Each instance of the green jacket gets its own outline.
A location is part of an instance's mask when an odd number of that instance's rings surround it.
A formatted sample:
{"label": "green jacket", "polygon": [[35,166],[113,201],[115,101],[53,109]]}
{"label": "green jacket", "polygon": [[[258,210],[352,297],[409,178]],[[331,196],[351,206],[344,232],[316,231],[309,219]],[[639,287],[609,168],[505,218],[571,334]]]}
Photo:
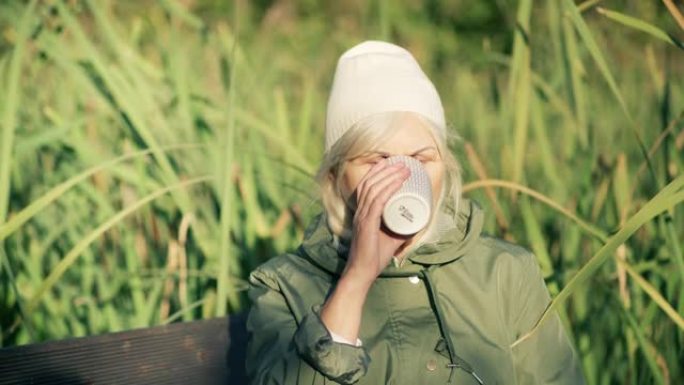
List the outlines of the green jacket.
{"label": "green jacket", "polygon": [[551,317],[531,337],[512,347],[513,342],[530,330],[549,303],[550,298],[534,256],[523,248],[481,234],[483,220],[481,210],[472,202],[464,200],[458,213],[443,208],[440,216],[453,222],[436,242],[426,243],[407,255],[403,266],[389,265],[372,286],[365,303],[360,333],[361,347],[334,342],[319,317],[319,310],[345,266],[346,253],[337,245],[321,214],[307,230],[303,243],[295,253],[282,255],[264,264],[251,273],[249,295],[253,305],[248,316],[247,374],[252,384],[412,384],[479,384],[478,379],[485,384],[583,384],[584,380],[573,349],[557,316]]}

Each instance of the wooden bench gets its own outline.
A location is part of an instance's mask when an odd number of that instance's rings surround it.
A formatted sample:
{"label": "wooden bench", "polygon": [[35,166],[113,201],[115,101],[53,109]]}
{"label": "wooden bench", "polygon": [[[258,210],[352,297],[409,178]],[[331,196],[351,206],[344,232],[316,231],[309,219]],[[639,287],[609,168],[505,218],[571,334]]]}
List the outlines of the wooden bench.
{"label": "wooden bench", "polygon": [[244,365],[245,349],[247,339],[244,314],[229,317],[175,324],[90,337],[78,338],[13,347],[0,349],[0,384],[176,384],[246,384]]}

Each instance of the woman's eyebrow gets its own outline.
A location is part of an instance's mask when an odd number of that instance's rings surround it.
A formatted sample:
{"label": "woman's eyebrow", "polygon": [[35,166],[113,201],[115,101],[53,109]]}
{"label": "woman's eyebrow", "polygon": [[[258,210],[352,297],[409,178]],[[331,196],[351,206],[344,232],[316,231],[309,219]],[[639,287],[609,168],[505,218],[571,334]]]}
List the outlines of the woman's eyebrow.
{"label": "woman's eyebrow", "polygon": [[[379,156],[388,157],[392,155],[391,152],[387,151],[379,150],[370,150],[354,158],[360,158],[379,155]],[[430,145],[418,149],[412,152],[411,155],[412,156],[419,154],[426,151],[432,150],[437,151],[437,147]]]}
{"label": "woman's eyebrow", "polygon": [[429,150],[433,150],[437,151],[437,148],[434,146],[425,146],[415,151],[412,155],[416,155]]}
{"label": "woman's eyebrow", "polygon": [[370,157],[377,156],[388,157],[391,155],[387,152],[375,150],[370,150],[353,157],[349,160],[364,159]]}
{"label": "woman's eyebrow", "polygon": [[360,156],[371,156],[375,155],[386,156],[386,157],[390,156],[390,153],[385,151],[377,150],[372,150],[364,153]]}

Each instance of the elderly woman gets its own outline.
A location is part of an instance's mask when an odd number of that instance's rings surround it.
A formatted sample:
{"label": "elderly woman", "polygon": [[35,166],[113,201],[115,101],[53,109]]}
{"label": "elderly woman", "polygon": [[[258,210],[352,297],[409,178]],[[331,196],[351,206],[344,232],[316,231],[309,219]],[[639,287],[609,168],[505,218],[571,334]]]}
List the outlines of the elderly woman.
{"label": "elderly woman", "polygon": [[[249,343],[246,369],[252,384],[490,384],[583,384],[577,358],[557,316],[552,317],[519,343],[513,343],[531,330],[550,300],[533,254],[520,247],[482,234],[483,214],[474,202],[461,198],[459,166],[447,147],[445,117],[438,93],[409,52],[399,46],[371,40],[351,48],[339,58],[327,110],[324,158],[318,175],[324,212],[312,222],[298,251],[276,257],[255,270],[250,277],[252,306],[248,319]],[[403,235],[391,230],[383,213],[389,202],[414,173],[426,174],[429,179],[429,222],[419,232]]]}

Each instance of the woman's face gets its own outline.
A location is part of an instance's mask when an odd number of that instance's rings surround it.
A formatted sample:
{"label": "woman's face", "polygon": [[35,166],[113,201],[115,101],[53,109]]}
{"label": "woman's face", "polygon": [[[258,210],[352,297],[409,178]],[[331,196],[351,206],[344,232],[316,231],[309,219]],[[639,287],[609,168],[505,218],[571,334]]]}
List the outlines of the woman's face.
{"label": "woman's face", "polygon": [[437,146],[430,132],[431,128],[426,126],[420,119],[410,114],[405,114],[397,125],[395,133],[374,150],[347,161],[343,173],[340,187],[345,201],[354,206],[355,199],[351,199],[359,183],[373,165],[385,158],[396,155],[403,155],[410,156],[421,162],[430,178],[433,196],[433,205],[437,204],[442,187],[445,167]]}

